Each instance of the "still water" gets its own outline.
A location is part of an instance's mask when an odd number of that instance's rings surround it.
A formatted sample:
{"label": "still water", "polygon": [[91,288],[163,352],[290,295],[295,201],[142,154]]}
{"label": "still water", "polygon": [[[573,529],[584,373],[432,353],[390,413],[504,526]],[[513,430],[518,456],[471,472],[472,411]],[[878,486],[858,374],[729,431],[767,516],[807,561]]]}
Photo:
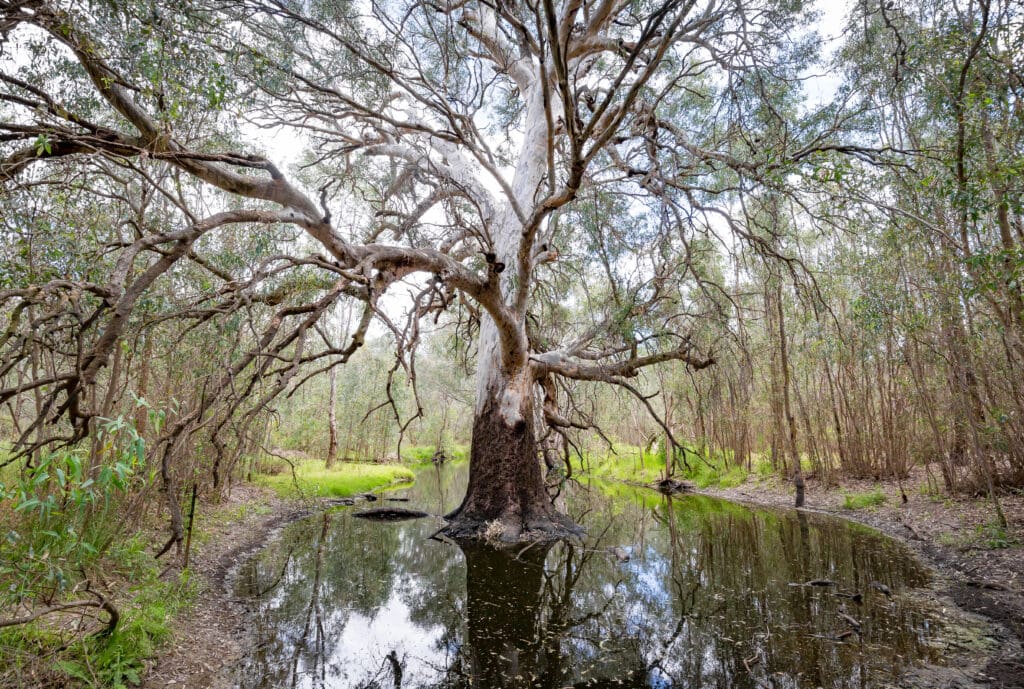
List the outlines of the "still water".
{"label": "still water", "polygon": [[[242,567],[237,582],[238,595],[252,601],[250,651],[235,675],[239,689],[317,688],[522,687],[666,687],[768,689],[890,686],[909,665],[937,660],[939,621],[926,589],[927,573],[903,546],[868,529],[840,520],[787,511],[760,510],[702,496],[664,497],[652,491],[603,483],[570,490],[564,508],[588,529],[584,543],[561,543],[505,553],[479,547],[465,548],[428,538],[443,524],[435,517],[388,524],[351,517],[360,507],[340,509],[293,524]],[[457,505],[465,489],[466,465],[423,470],[412,488],[387,495],[409,498],[409,503],[388,503],[440,514]],[[806,585],[813,580],[829,580],[834,585]]]}

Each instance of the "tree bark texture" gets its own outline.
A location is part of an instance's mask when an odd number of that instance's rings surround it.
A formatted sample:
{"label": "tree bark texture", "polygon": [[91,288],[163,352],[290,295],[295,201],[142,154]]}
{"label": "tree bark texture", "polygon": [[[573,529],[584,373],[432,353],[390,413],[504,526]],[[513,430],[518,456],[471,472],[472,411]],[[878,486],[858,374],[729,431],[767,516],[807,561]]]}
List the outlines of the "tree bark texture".
{"label": "tree bark texture", "polygon": [[[447,516],[450,522],[444,533],[456,539],[480,538],[497,542],[516,542],[560,538],[580,533],[580,529],[565,515],[555,509],[545,489],[532,420],[532,381],[526,370],[512,380],[501,383],[501,376],[485,390],[475,415],[470,458],[470,476],[466,494],[461,505]],[[480,375],[486,375],[486,367],[482,367]]]}

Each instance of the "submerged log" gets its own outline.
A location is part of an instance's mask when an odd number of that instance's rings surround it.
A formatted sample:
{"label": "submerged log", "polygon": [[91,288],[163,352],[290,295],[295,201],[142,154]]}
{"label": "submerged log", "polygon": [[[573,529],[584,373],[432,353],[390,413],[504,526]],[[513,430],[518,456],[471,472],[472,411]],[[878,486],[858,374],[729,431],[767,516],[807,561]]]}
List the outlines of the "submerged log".
{"label": "submerged log", "polygon": [[380,507],[356,512],[353,516],[364,519],[383,521],[395,521],[421,518],[429,516],[427,512],[396,507]]}
{"label": "submerged log", "polygon": [[658,491],[668,495],[674,495],[683,492],[692,491],[693,487],[689,484],[674,478],[667,478],[655,483],[654,486]]}

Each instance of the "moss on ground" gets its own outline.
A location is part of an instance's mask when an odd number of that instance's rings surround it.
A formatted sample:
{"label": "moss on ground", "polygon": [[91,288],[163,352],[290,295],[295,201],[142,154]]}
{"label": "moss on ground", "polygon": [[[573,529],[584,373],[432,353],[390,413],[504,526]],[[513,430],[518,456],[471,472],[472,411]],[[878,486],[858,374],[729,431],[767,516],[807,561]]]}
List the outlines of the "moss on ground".
{"label": "moss on ground", "polygon": [[414,481],[414,473],[409,467],[393,464],[367,464],[340,462],[327,469],[324,461],[312,460],[296,463],[294,473],[287,471],[272,475],[257,475],[253,481],[259,485],[270,487],[283,497],[347,497],[395,484]]}

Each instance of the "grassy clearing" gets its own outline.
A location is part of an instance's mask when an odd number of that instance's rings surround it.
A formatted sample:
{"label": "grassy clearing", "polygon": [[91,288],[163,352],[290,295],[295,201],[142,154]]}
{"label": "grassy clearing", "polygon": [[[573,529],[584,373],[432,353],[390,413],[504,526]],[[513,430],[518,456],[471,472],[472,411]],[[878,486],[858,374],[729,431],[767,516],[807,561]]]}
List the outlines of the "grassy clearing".
{"label": "grassy clearing", "polygon": [[294,479],[291,471],[287,470],[273,475],[257,475],[254,482],[271,488],[283,497],[309,496],[322,497],[348,497],[398,483],[414,481],[414,472],[406,466],[391,464],[383,464],[337,463],[328,470],[325,466],[325,462],[318,460],[296,463]]}
{"label": "grassy clearing", "polygon": [[[616,446],[613,451],[605,454],[587,453],[582,458],[578,457],[573,460],[574,470],[594,478],[640,484],[649,484],[660,480],[664,475],[665,460],[663,453],[647,452],[636,446]],[[699,488],[717,487],[726,488],[738,486],[746,482],[750,476],[744,466],[730,466],[725,457],[698,458],[695,451],[689,450],[686,456],[691,469],[674,473],[675,477],[694,483]],[[754,473],[759,477],[768,477],[774,472],[769,462],[760,460],[754,464]]]}
{"label": "grassy clearing", "polygon": [[878,506],[886,502],[886,495],[877,487],[871,491],[862,493],[844,493],[843,509],[858,510]]}

